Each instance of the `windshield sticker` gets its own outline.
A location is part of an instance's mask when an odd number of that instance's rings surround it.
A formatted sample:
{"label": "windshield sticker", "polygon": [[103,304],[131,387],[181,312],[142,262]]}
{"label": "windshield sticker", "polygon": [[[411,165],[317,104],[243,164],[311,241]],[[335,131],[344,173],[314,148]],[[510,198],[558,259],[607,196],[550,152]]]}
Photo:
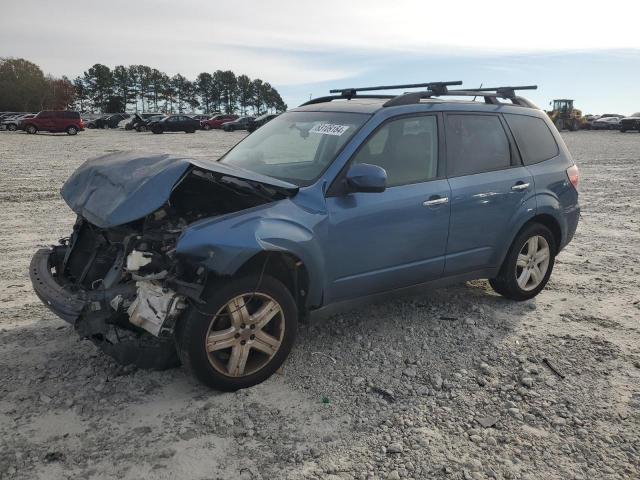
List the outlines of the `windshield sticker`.
{"label": "windshield sticker", "polygon": [[316,125],[308,131],[311,133],[316,133],[326,135],[331,135],[340,136],[350,127],[346,125],[341,125],[326,123]]}

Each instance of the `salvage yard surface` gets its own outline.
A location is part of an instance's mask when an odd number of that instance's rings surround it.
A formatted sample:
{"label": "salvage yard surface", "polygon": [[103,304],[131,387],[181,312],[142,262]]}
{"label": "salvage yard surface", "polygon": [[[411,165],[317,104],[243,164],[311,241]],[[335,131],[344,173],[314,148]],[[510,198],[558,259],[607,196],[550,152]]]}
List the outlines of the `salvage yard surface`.
{"label": "salvage yard surface", "polygon": [[178,369],[158,373],[120,367],[45,308],[31,291],[27,270],[32,253],[70,233],[75,217],[58,195],[62,183],[86,158],[123,149],[215,158],[243,137],[244,133],[204,132],[160,135],[93,130],[75,136],[0,132],[0,429],[0,478],[23,479],[140,479],[396,479],[400,478],[611,479],[640,478],[640,133],[578,132],[563,135],[581,171],[582,219],[573,242],[560,255],[547,288],[532,301],[517,304],[495,295],[485,281],[476,281],[361,308],[300,329],[298,340],[281,373],[252,389],[231,394],[210,391]]}

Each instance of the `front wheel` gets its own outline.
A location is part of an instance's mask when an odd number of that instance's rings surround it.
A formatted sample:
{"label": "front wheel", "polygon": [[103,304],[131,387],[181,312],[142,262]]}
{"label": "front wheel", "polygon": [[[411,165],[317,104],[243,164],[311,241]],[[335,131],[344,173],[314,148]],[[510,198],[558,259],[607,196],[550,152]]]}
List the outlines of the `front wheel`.
{"label": "front wheel", "polygon": [[233,391],[254,386],[269,378],[282,364],[290,352],[296,336],[298,320],[298,311],[291,293],[279,280],[267,275],[251,275],[211,286],[205,305],[193,305],[177,326],[176,337],[179,355],[183,365],[199,380],[212,388],[224,391]]}
{"label": "front wheel", "polygon": [[11,124],[7,125],[7,130],[10,131],[15,131],[17,130],[17,126],[14,124]]}
{"label": "front wheel", "polygon": [[497,277],[490,280],[491,287],[498,293],[507,298],[520,301],[535,297],[547,284],[553,269],[557,247],[551,231],[543,225],[534,223],[524,228],[518,235],[511,246]]}

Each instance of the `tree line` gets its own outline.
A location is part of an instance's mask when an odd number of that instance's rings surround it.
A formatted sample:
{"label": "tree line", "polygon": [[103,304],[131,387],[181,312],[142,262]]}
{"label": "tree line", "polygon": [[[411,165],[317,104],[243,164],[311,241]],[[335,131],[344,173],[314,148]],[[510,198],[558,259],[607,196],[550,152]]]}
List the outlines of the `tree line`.
{"label": "tree line", "polygon": [[117,66],[112,69],[104,64],[95,64],[81,75],[72,80],[64,76],[60,78],[45,76],[38,66],[24,59],[0,59],[0,111],[35,111],[45,109],[59,109],[72,108],[85,112],[161,111],[168,113],[181,113],[199,110],[205,113],[219,112],[245,114],[250,112],[255,114],[284,111],[287,107],[277,90],[267,82],[260,79],[252,79],[245,75],[237,75],[231,70],[200,73],[193,81],[180,74],[170,76],[160,70],[143,65]]}

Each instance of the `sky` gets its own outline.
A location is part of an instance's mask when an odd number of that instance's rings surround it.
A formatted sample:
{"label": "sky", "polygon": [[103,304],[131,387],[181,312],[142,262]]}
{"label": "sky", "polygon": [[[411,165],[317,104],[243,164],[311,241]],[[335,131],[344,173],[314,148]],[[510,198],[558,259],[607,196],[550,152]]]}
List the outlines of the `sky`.
{"label": "sky", "polygon": [[314,96],[326,95],[331,88],[453,80],[462,80],[465,87],[538,84],[538,90],[524,94],[543,109],[553,98],[571,98],[584,113],[630,113],[640,110],[640,1],[618,0],[614,3],[565,0],[528,2],[504,1],[459,1],[447,3],[422,0],[327,0],[313,2],[304,0],[244,0],[240,2],[140,0],[86,1],[69,6],[48,0],[0,1],[0,57],[22,57],[39,64],[46,73],[74,78],[95,63],[110,65],[146,64],[171,74],[180,73],[192,79],[201,71],[230,70],[271,82],[291,108]]}

